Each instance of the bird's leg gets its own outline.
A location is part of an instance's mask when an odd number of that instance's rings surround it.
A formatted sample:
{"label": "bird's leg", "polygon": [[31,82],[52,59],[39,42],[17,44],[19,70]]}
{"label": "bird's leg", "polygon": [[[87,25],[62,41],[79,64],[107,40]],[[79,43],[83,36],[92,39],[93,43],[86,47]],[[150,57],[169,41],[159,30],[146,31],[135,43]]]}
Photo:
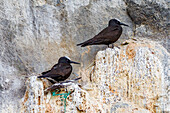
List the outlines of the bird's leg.
{"label": "bird's leg", "polygon": [[114,44],[112,42],[112,48],[114,48]]}

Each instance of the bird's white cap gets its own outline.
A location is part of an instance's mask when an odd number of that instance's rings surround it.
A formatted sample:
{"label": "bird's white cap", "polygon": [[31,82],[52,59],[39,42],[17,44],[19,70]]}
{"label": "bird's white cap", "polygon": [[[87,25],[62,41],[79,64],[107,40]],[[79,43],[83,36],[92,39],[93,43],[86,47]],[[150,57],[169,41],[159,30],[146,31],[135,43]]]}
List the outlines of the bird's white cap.
{"label": "bird's white cap", "polygon": [[63,56],[65,57],[70,60],[72,60],[67,56]]}

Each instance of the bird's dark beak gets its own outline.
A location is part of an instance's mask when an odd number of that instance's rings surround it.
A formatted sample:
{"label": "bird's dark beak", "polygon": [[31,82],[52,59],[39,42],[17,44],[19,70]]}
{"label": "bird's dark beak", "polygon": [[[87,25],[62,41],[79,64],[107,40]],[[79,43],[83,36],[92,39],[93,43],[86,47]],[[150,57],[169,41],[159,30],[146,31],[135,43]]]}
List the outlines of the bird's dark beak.
{"label": "bird's dark beak", "polygon": [[80,64],[80,63],[72,61],[70,61],[70,63],[79,64]]}
{"label": "bird's dark beak", "polygon": [[123,25],[129,27],[129,25],[125,24],[120,22],[120,25]]}

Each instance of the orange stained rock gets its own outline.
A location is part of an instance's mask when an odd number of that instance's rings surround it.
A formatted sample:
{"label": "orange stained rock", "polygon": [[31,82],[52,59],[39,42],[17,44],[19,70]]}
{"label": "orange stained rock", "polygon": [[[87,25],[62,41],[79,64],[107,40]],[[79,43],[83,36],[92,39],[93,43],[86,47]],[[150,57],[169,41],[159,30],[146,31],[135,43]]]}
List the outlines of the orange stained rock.
{"label": "orange stained rock", "polygon": [[135,57],[136,53],[136,46],[138,45],[131,43],[133,44],[129,44],[126,49],[126,54],[128,57],[128,59],[133,59]]}

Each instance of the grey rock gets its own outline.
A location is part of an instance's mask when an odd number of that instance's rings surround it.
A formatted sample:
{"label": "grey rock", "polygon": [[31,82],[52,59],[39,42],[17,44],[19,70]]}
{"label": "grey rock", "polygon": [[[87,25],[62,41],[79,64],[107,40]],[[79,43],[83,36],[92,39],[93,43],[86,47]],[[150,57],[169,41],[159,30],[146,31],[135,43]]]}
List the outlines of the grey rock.
{"label": "grey rock", "polygon": [[[168,38],[169,28],[168,20],[169,16],[168,6],[169,2],[166,0],[157,0],[153,3],[146,0],[139,1],[139,0],[90,0],[41,0],[25,0],[27,1],[19,0],[15,1],[7,0],[1,0],[0,3],[0,57],[0,104],[0,110],[16,112],[20,104],[20,99],[23,95],[25,91],[25,77],[29,76],[33,73],[40,73],[51,68],[57,62],[59,57],[64,56],[68,56],[72,59],[81,63],[81,67],[75,66],[74,64],[74,72],[79,74],[89,66],[94,60],[96,53],[100,50],[104,50],[107,46],[95,46],[83,48],[76,47],[76,44],[91,38],[108,25],[108,21],[112,18],[116,18],[131,26],[128,28],[125,27],[121,37],[116,44],[119,45],[125,40],[131,38],[137,37],[142,38],[150,38],[154,40],[161,41],[161,43],[168,51],[169,37]],[[86,83],[90,80],[85,77],[84,76],[82,85]],[[140,11],[135,16],[132,12],[136,9]],[[141,16],[145,18],[140,19],[140,12],[145,13]],[[73,74],[70,78],[76,78]],[[156,20],[151,20],[153,16]],[[144,20],[149,20],[149,24]],[[149,13],[154,14],[150,17]],[[145,6],[149,6],[148,8],[144,8]]]}
{"label": "grey rock", "polygon": [[169,2],[165,0],[159,1],[161,0],[124,0],[127,6],[127,13],[131,19],[134,24],[134,34],[137,36],[144,37],[148,37],[152,39],[157,41],[161,41],[165,48],[167,48],[168,51],[170,51],[169,43],[168,42],[170,41],[169,36],[170,30],[169,32],[170,26],[169,21],[170,15],[170,11],[168,6],[169,4]]}

